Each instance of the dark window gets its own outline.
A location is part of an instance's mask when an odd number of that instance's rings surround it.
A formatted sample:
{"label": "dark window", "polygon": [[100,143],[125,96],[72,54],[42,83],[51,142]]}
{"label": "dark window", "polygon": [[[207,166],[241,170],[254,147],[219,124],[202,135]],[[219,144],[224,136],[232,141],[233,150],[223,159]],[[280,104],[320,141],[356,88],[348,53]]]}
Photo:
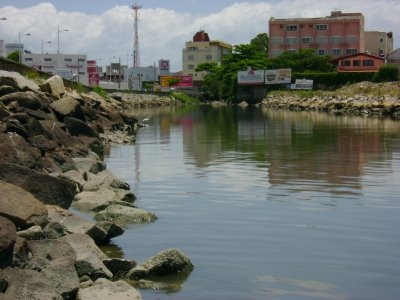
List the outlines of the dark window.
{"label": "dark window", "polygon": [[341,66],[350,66],[350,60],[342,60],[341,62]]}
{"label": "dark window", "polygon": [[353,66],[361,66],[361,60],[353,60]]}
{"label": "dark window", "polygon": [[370,59],[368,60],[363,60],[363,66],[374,66],[374,60]]}

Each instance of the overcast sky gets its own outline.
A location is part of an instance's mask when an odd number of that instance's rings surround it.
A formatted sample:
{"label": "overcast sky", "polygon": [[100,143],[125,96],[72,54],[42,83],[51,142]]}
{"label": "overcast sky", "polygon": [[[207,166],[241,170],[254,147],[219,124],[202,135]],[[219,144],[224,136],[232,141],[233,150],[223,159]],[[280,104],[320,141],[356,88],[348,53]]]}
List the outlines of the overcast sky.
{"label": "overcast sky", "polygon": [[[321,17],[328,16],[332,10],[341,10],[345,12],[362,12],[365,18],[365,30],[390,32],[394,32],[394,49],[400,48],[400,1],[396,0],[280,0],[259,1],[255,0],[241,1],[225,0],[142,0],[138,2],[122,0],[118,1],[108,0],[55,0],[51,1],[25,0],[0,0],[0,18],[8,18],[0,21],[0,38],[7,43],[17,42],[21,32],[21,41],[27,50],[37,53],[42,52],[42,41],[52,43],[44,43],[44,52],[57,53],[58,25],[61,31],[59,35],[60,52],[72,54],[86,54],[88,58],[98,60],[99,65],[108,65],[111,61],[116,62],[120,58],[123,64],[133,65],[134,21],[132,4],[140,5],[138,26],[140,54],[140,66],[148,66],[157,63],[159,59],[170,59],[172,72],[181,70],[182,60],[182,49],[198,30],[203,29],[207,32],[212,40],[222,40],[233,45],[249,43],[257,34],[268,31],[268,21],[270,17],[281,18],[306,17]],[[30,32],[30,36],[23,35]]]}

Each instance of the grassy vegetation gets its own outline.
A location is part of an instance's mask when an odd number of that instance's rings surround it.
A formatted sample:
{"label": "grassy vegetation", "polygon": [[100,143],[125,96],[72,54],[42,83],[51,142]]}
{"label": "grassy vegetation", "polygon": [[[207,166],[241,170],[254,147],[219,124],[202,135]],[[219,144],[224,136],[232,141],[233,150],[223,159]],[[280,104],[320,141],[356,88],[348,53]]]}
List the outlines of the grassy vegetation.
{"label": "grassy vegetation", "polygon": [[107,97],[107,92],[102,88],[98,86],[94,86],[93,89],[94,93],[95,92],[102,97],[105,98]]}
{"label": "grassy vegetation", "polygon": [[400,98],[400,83],[396,82],[377,83],[367,82],[358,82],[360,83],[346,85],[338,89],[326,91],[327,90],[297,90],[275,91],[271,91],[268,95],[275,96],[295,96],[301,99],[308,99],[313,97],[334,96],[353,97],[359,95],[363,95],[373,97],[381,97],[385,95],[388,96]]}
{"label": "grassy vegetation", "polygon": [[171,92],[171,96],[172,96],[176,99],[186,104],[198,104],[199,102],[200,101],[196,98],[181,92],[179,92],[173,91],[175,92]]}

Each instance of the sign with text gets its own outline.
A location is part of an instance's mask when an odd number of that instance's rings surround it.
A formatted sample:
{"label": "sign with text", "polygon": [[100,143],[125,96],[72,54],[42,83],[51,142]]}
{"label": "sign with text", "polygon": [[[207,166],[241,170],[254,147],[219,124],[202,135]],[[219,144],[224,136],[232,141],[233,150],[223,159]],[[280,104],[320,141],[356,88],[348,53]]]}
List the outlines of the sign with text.
{"label": "sign with text", "polygon": [[269,70],[265,70],[265,84],[290,84],[291,82],[291,69],[273,69]]}
{"label": "sign with text", "polygon": [[241,85],[254,85],[263,84],[264,82],[264,70],[254,70],[250,67],[245,71],[239,71],[238,74],[238,84]]}
{"label": "sign with text", "polygon": [[312,90],[313,86],[313,80],[307,79],[296,79],[294,84],[291,85],[291,89],[299,89]]}
{"label": "sign with text", "polygon": [[160,76],[160,85],[163,87],[192,87],[193,85],[193,80],[192,76]]}

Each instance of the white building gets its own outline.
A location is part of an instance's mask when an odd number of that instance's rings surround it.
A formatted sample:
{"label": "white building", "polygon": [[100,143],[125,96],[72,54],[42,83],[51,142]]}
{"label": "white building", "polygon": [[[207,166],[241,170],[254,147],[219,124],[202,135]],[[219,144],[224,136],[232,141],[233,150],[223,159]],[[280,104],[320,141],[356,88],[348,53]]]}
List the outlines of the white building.
{"label": "white building", "polygon": [[73,74],[73,79],[85,85],[88,85],[87,62],[87,56],[80,54],[52,54],[46,53],[42,54],[30,53],[22,53],[22,63],[26,65],[48,73],[61,76],[61,73],[66,74],[70,69],[70,73]]}

